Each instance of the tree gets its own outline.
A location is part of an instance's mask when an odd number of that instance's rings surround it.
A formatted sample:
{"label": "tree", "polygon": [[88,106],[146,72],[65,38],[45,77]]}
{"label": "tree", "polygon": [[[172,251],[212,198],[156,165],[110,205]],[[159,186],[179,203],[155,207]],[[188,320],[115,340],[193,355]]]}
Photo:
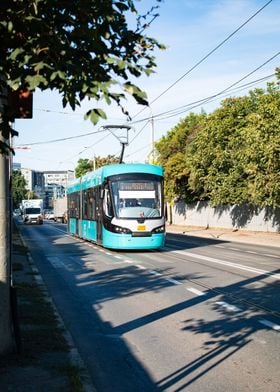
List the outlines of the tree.
{"label": "tree", "polygon": [[[266,89],[256,89],[249,92],[246,96],[225,99],[218,109],[208,115],[203,114],[199,115],[190,114],[172,129],[156,143],[157,156],[157,162],[164,166],[165,176],[165,198],[170,202],[176,198],[180,198],[188,202],[202,199],[207,200],[214,206],[221,204],[238,204],[249,203],[258,207],[275,207],[280,205],[280,112],[280,95],[279,82],[267,83]],[[276,77],[280,80],[280,70],[276,69]]]}
{"label": "tree", "polygon": [[165,192],[166,200],[170,202],[179,197],[187,201],[191,201],[195,198],[195,194],[188,188],[188,183],[189,171],[186,160],[186,151],[187,147],[201,129],[206,113],[198,114],[191,113],[182,120],[155,144],[155,148],[157,156],[157,164],[164,166]]}
{"label": "tree", "polygon": [[26,181],[24,177],[21,173],[20,171],[13,171],[12,176],[12,192],[13,208],[18,208],[21,201],[22,200],[26,198],[27,192],[26,185],[27,185]]}
{"label": "tree", "polygon": [[[10,229],[8,224],[9,202],[8,184],[9,184],[7,159],[3,156],[13,151],[9,144],[10,136],[15,134],[10,125],[14,117],[7,98],[10,90],[24,89],[27,94],[37,88],[41,90],[52,89],[60,93],[64,107],[69,104],[73,110],[85,99],[103,100],[108,104],[114,102],[119,105],[124,114],[129,115],[122,103],[128,93],[140,104],[147,104],[146,94],[132,82],[142,74],[150,75],[155,66],[153,51],[162,47],[156,40],[147,36],[146,31],[150,23],[158,16],[156,5],[143,15],[139,14],[132,0],[73,0],[69,1],[43,0],[2,0],[0,7],[0,33],[1,37],[0,54],[0,353],[10,350],[12,345],[10,298],[10,248]],[[94,107],[85,114],[95,125],[100,118],[106,118],[105,112],[98,107]],[[131,23],[132,27],[127,24],[129,19]]]}
{"label": "tree", "polygon": [[120,161],[119,160],[118,158],[112,155],[108,155],[107,157],[102,157],[96,156],[95,155],[94,160],[84,159],[79,159],[77,167],[75,169],[75,174],[76,178],[78,178],[91,171],[105,165],[116,164]]}
{"label": "tree", "polygon": [[202,130],[191,144],[187,150],[187,162],[190,173],[188,184],[193,191],[200,194],[201,198],[210,199],[212,205],[225,204],[238,204],[249,203],[260,207],[273,206],[280,206],[280,135],[279,131],[280,123],[279,109],[280,105],[280,93],[279,86],[275,83],[270,83],[265,90],[259,89],[251,91],[246,97],[230,98],[223,101],[221,107],[209,115]]}
{"label": "tree", "polygon": [[75,169],[75,177],[78,178],[82,176],[88,172],[91,171],[93,166],[92,165],[89,159],[80,159],[79,158],[78,163]]}
{"label": "tree", "polygon": [[[108,104],[115,102],[119,105],[124,114],[128,114],[122,103],[126,94],[132,95],[139,104],[147,104],[146,94],[131,81],[143,74],[150,75],[155,67],[154,57],[151,53],[157,48],[164,48],[156,40],[146,35],[146,31],[150,24],[158,15],[157,10],[158,6],[154,6],[143,15],[139,14],[132,0],[122,0],[86,1],[80,0],[68,1],[32,0],[21,1],[3,0],[0,7],[0,32],[1,36],[0,57],[0,74],[11,89],[15,90],[22,86],[26,87],[28,91],[51,89],[58,90],[62,97],[63,106],[69,104],[73,110],[86,98],[98,101],[104,100]],[[88,111],[85,116],[95,124],[100,118],[106,118],[104,111],[96,107]],[[7,133],[9,117],[7,112],[4,119]],[[126,20],[131,20],[131,28]],[[3,142],[0,147],[4,151]]]}

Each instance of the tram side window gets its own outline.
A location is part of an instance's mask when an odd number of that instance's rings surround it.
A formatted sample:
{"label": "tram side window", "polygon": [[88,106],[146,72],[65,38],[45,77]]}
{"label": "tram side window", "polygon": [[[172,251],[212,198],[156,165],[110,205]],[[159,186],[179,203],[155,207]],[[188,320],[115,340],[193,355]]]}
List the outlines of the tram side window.
{"label": "tram side window", "polygon": [[79,206],[80,204],[79,198],[79,194],[80,193],[76,192],[69,195],[69,217],[78,219],[79,218],[80,210]]}
{"label": "tram side window", "polygon": [[104,190],[103,208],[106,215],[111,218],[113,215],[113,208],[111,200],[111,198],[108,187],[107,185]]}
{"label": "tram side window", "polygon": [[92,188],[88,189],[83,192],[83,219],[91,220],[95,220],[95,201]]}

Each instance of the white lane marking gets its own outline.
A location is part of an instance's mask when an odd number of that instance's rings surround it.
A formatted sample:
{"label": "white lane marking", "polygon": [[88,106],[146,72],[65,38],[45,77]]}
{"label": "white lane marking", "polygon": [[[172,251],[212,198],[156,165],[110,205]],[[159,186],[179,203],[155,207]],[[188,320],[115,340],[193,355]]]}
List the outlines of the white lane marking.
{"label": "white lane marking", "polygon": [[183,283],[179,281],[171,278],[166,278],[167,281],[173,284],[177,285],[181,285]]}
{"label": "white lane marking", "polygon": [[201,296],[206,294],[205,293],[194,288],[190,287],[186,288],[186,289],[194,294]]}
{"label": "white lane marking", "polygon": [[115,255],[113,256],[117,259],[122,259],[122,257],[117,255]]}
{"label": "white lane marking", "polygon": [[268,254],[264,254],[262,255],[266,256],[279,259],[280,257],[276,255]]}
{"label": "white lane marking", "polygon": [[128,259],[125,259],[124,262],[131,264],[133,263],[133,261]]}
{"label": "white lane marking", "polygon": [[104,252],[108,255],[111,256],[113,254],[110,252]]}
{"label": "white lane marking", "polygon": [[253,272],[257,274],[265,275],[271,277],[275,279],[280,280],[280,274],[275,274],[268,271],[255,268],[244,265],[234,263],[205,256],[192,253],[193,252],[187,252],[176,250],[172,252],[186,256],[188,256],[201,260],[208,261],[213,263],[220,264],[234,268],[245,270],[249,272]]}
{"label": "white lane marking", "polygon": [[153,275],[158,276],[162,276],[162,274],[156,271],[152,270],[148,271]]}
{"label": "white lane marking", "polygon": [[216,301],[218,302],[214,302],[218,305],[224,308],[229,311],[233,312],[237,312],[241,311],[241,309],[235,306],[222,301]]}
{"label": "white lane marking", "polygon": [[143,266],[138,264],[139,265],[136,265],[137,268],[142,270],[146,270],[146,267]]}
{"label": "white lane marking", "polygon": [[260,254],[258,252],[252,251],[245,251],[246,253],[253,254]]}
{"label": "white lane marking", "polygon": [[280,325],[276,324],[264,319],[259,320],[260,323],[276,331],[280,331]]}
{"label": "white lane marking", "polygon": [[64,264],[59,257],[55,256],[49,256],[48,258],[47,256],[47,260],[54,266],[52,267],[59,268],[64,268],[65,266]]}

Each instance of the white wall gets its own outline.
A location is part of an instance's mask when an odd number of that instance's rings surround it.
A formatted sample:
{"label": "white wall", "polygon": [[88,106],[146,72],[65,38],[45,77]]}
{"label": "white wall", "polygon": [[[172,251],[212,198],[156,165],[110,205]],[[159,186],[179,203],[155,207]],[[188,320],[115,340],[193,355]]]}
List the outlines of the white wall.
{"label": "white wall", "polygon": [[168,205],[167,210],[167,219],[171,224],[192,226],[226,228],[235,228],[254,231],[276,232],[280,232],[280,208],[267,208],[261,209],[254,206],[247,205],[237,206],[221,206],[213,208],[209,206],[207,202],[199,202],[188,205],[182,202],[178,202],[173,206]]}

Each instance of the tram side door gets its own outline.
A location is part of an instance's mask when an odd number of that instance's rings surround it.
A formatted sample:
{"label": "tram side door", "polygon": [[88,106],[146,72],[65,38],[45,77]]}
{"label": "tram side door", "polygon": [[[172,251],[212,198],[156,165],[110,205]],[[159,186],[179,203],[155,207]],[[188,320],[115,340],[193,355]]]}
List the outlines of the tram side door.
{"label": "tram side door", "polygon": [[101,191],[102,193],[101,186],[98,186],[96,189],[96,232],[97,230],[96,235],[97,241],[100,245],[102,242],[102,222],[103,218],[102,207],[103,200],[101,196]]}

